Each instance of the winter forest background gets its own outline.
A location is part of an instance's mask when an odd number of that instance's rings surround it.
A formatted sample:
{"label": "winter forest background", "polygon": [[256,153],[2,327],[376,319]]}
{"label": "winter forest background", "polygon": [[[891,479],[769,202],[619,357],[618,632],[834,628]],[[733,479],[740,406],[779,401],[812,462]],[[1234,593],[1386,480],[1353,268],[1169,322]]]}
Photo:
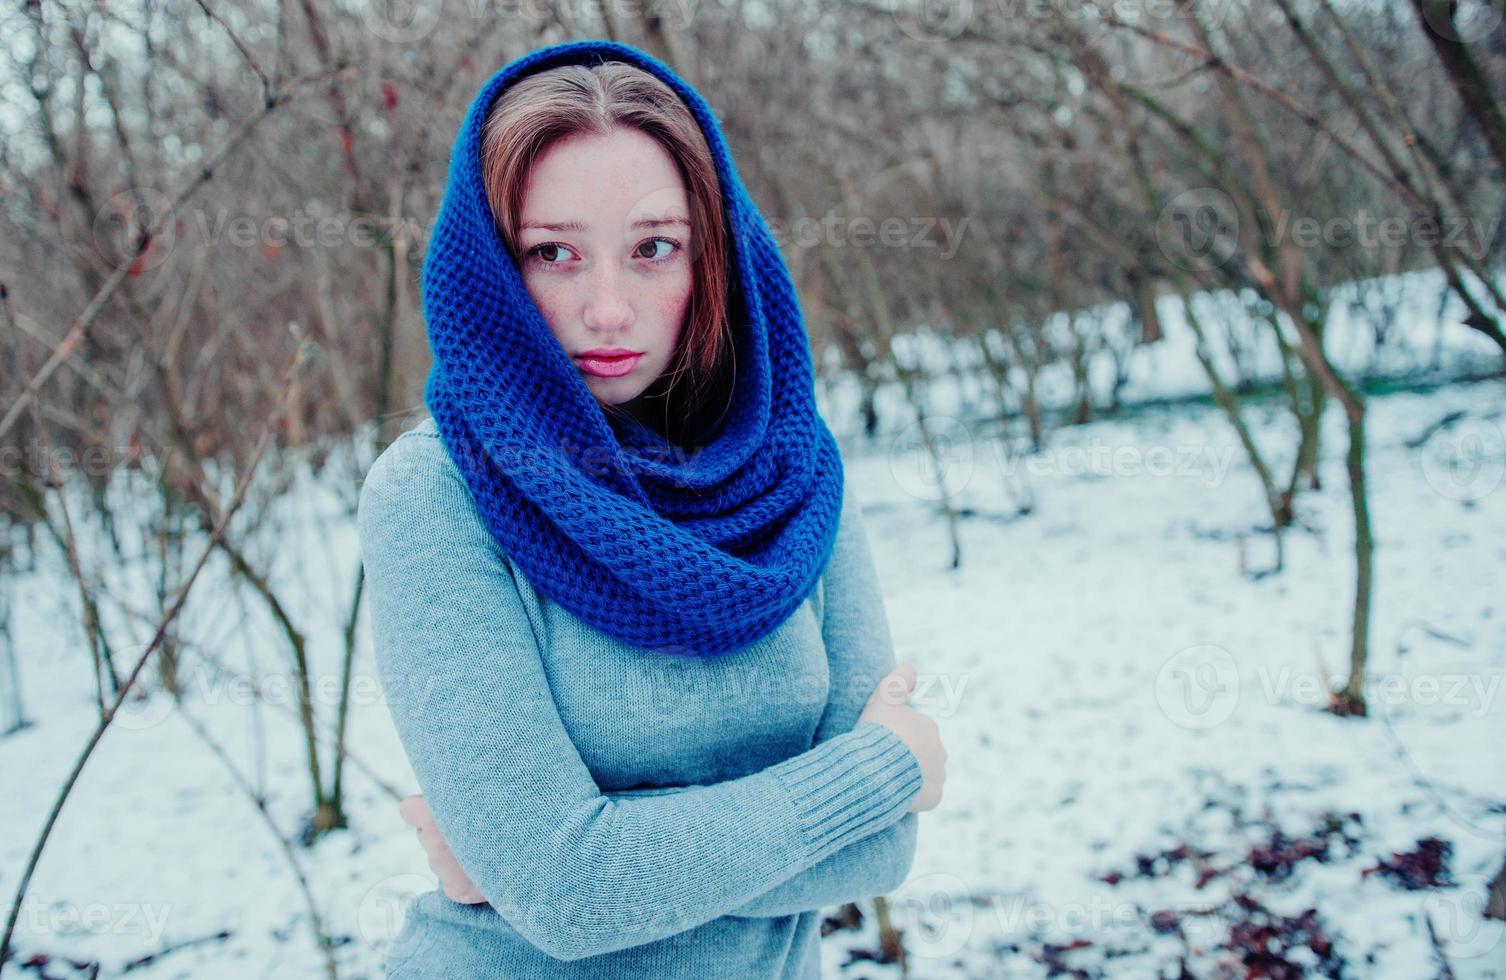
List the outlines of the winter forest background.
{"label": "winter forest background", "polygon": [[485,77],[528,49],[569,38],[614,37],[658,54],[697,86],[721,114],[739,167],[795,273],[819,369],[819,395],[864,504],[900,659],[918,665],[916,704],[939,719],[952,761],[946,802],[925,818],[911,879],[888,898],[830,910],[822,954],[831,977],[1506,977],[1506,386],[1506,5],[1499,0],[393,0],[16,0],[0,10],[0,877],[4,977],[375,977],[408,900],[435,882],[395,803],[417,789],[390,725],[371,659],[352,518],[363,471],[422,411],[427,348],[416,285],[459,118]]}

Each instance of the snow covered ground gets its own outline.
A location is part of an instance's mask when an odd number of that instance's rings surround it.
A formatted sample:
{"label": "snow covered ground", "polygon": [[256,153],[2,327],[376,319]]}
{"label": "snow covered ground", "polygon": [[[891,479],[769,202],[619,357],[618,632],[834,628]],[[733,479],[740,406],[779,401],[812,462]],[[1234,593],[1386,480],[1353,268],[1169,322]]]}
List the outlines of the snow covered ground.
{"label": "snow covered ground", "polygon": [[[949,439],[946,485],[962,509],[962,567],[950,571],[946,525],[935,504],[937,481],[903,424],[867,443],[834,418],[865,512],[900,658],[921,674],[915,702],[940,721],[951,759],[945,803],[923,817],[915,870],[890,903],[916,977],[1175,976],[1184,957],[1190,976],[1244,975],[1237,957],[1260,942],[1313,970],[1342,960],[1344,976],[1440,976],[1428,922],[1456,978],[1506,976],[1506,934],[1477,915],[1486,883],[1506,856],[1506,575],[1506,401],[1499,381],[1372,398],[1369,419],[1371,506],[1376,539],[1370,719],[1339,719],[1320,710],[1323,675],[1346,673],[1353,561],[1340,412],[1328,412],[1322,491],[1301,495],[1283,574],[1250,579],[1271,557],[1256,483],[1225,420],[1212,408],[1177,408],[1055,432],[1045,454],[1012,459],[963,418],[939,420]],[[103,963],[99,976],[252,978],[321,976],[305,898],[278,842],[226,769],[163,694],[117,717],[64,810],[23,905],[15,954],[53,956],[47,977],[86,976],[59,958]],[[387,788],[412,793],[414,785],[380,696],[363,622],[348,738],[358,761],[344,776],[352,828],[295,851],[345,977],[374,977],[407,901],[434,881]],[[280,834],[300,825],[310,795],[284,644],[254,605],[219,586],[225,571],[211,564],[183,621],[189,711],[260,791]],[[95,722],[87,650],[75,626],[76,589],[32,575],[10,589],[29,727],[0,740],[0,901],[8,901],[48,807]],[[310,485],[271,515],[302,535],[280,534],[272,570],[308,635],[318,714],[332,728],[342,621],[358,553],[341,492]],[[899,970],[860,958],[875,947],[873,919],[832,933],[823,948],[830,976],[896,978]],[[1431,836],[1449,844],[1441,886],[1407,890],[1375,866]],[[1250,423],[1281,466],[1293,441],[1288,418],[1256,405]],[[1464,413],[1415,450],[1405,443],[1453,412]]]}
{"label": "snow covered ground", "polygon": [[[1172,976],[1183,953],[1193,976],[1213,976],[1227,962],[1234,894],[1286,916],[1314,908],[1349,976],[1422,977],[1440,975],[1424,919],[1430,918],[1456,977],[1506,976],[1504,926],[1478,917],[1486,884],[1506,852],[1506,593],[1506,403],[1498,381],[1373,399],[1368,430],[1376,549],[1370,719],[1340,719],[1321,710],[1324,673],[1346,676],[1353,559],[1341,420],[1331,412],[1322,491],[1299,498],[1301,529],[1288,534],[1286,572],[1254,581],[1241,575],[1238,540],[1262,520],[1258,485],[1216,410],[1185,410],[1059,432],[1044,456],[1012,464],[1034,487],[1035,513],[1012,520],[1004,489],[1007,465],[963,423],[952,423],[947,481],[957,505],[975,511],[962,528],[963,567],[949,572],[945,524],[921,503],[938,483],[904,432],[891,438],[894,451],[853,457],[899,650],[932,688],[915,699],[940,720],[951,756],[946,801],[924,817],[913,875],[892,901],[895,922],[907,931],[914,977],[1047,976],[1051,961],[1109,976]],[[1451,843],[1451,886],[1408,891],[1364,870],[1431,835]],[[1247,861],[1252,848],[1322,830],[1327,812],[1344,818],[1326,853],[1262,875]],[[1160,860],[1138,876],[1139,860],[1184,846],[1205,852],[1210,879],[1198,888],[1196,861]],[[1455,410],[1466,416],[1416,451],[1404,443]],[[1263,568],[1270,542],[1254,535],[1245,547],[1247,564]],[[1285,424],[1264,421],[1260,436],[1274,447]],[[1299,949],[1291,957],[1316,969],[1319,957]]]}

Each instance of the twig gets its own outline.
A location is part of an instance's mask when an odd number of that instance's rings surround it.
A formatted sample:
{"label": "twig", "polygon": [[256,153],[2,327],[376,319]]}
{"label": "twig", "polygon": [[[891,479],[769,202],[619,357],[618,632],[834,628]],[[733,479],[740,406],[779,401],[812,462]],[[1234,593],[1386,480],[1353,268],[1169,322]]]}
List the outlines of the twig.
{"label": "twig", "polygon": [[4,968],[15,927],[29,883],[53,828],[84,767],[146,664],[165,638],[168,628],[181,611],[189,591],[210,555],[243,501],[257,467],[288,404],[295,380],[309,361],[313,348],[312,344],[305,342],[299,346],[286,373],[278,399],[264,426],[263,431],[247,468],[237,485],[232,499],[158,625],[151,641],[124,681],[112,704],[106,709],[60,790],[23,870],[0,941],[0,973]]}
{"label": "twig", "polygon": [[308,907],[311,923],[319,950],[324,954],[329,980],[339,980],[331,940],[324,926],[309,882],[288,839],[282,834],[267,808],[265,798],[256,792],[239,771],[223,748],[219,745],[202,725],[187,712],[179,701],[180,714],[221,761],[242,793],[253,803],[259,815],[277,841],[286,858]]}
{"label": "twig", "polygon": [[1335,131],[1313,110],[1249,72],[1205,49],[1176,39],[1138,24],[1128,23],[1112,15],[1104,18],[1107,25],[1128,30],[1156,44],[1174,49],[1200,60],[1200,69],[1217,69],[1291,112],[1316,131],[1322,133],[1357,163],[1383,183],[1398,189],[1409,198],[1417,199],[1413,188],[1387,173],[1366,156],[1353,144]]}
{"label": "twig", "polygon": [[1425,908],[1422,914],[1428,936],[1434,952],[1440,964],[1440,972],[1437,980],[1455,980],[1455,976],[1434,925],[1430,914]]}
{"label": "twig", "polygon": [[148,228],[139,235],[130,252],[96,293],[67,334],[38,372],[26,382],[22,393],[0,421],[0,438],[7,434],[29,402],[38,398],[40,387],[62,363],[77,349],[86,333],[139,259],[148,249],[170,215],[212,177],[216,168],[249,137],[254,130],[279,106],[288,101],[294,89],[347,74],[351,71],[351,66],[343,65],[331,71],[305,76],[292,82],[269,98],[262,110],[248,120],[198,169],[193,178],[184,184],[173,197],[169,207],[157,210]]}

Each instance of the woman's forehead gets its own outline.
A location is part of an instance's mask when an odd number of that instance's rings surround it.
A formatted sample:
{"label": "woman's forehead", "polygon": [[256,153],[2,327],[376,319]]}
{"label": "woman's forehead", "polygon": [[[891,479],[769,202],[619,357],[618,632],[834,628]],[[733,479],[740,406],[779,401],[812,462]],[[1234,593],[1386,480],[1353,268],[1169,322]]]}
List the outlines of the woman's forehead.
{"label": "woman's forehead", "polygon": [[524,185],[520,230],[584,233],[604,226],[613,229],[645,230],[688,225],[688,195],[681,173],[667,150],[646,134],[618,131],[608,136],[570,137],[548,148],[533,164]]}

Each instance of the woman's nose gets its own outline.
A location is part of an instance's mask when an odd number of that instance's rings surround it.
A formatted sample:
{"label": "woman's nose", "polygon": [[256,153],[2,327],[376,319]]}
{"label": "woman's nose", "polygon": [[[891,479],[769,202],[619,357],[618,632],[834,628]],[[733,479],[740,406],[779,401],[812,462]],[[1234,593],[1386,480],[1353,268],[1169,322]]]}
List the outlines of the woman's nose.
{"label": "woman's nose", "polygon": [[592,272],[589,281],[589,291],[583,316],[584,323],[590,329],[598,331],[612,331],[630,325],[632,321],[632,309],[625,294],[625,285],[620,271],[605,264]]}

